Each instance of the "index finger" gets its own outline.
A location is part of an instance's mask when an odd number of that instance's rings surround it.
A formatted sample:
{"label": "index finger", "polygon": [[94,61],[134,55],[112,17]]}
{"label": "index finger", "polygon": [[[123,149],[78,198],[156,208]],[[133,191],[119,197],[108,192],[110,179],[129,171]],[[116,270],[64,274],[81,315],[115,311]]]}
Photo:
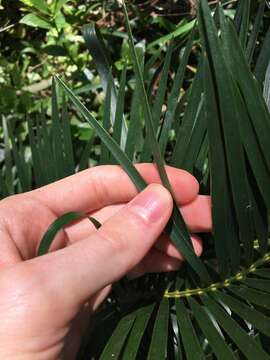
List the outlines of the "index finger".
{"label": "index finger", "polygon": [[[138,192],[135,186],[121,167],[116,165],[105,165],[88,169],[66,178],[31,192],[29,194],[54,211],[56,215],[60,216],[65,213],[72,211],[77,211],[90,212],[101,208],[105,206],[120,203],[124,203],[130,201]],[[179,205],[183,205],[188,203],[195,199],[198,193],[199,187],[197,180],[190,174],[183,170],[166,166],[166,171],[175,193],[176,198]],[[137,164],[136,167],[144,179],[148,184],[153,183],[161,183],[157,168],[154,164]]]}

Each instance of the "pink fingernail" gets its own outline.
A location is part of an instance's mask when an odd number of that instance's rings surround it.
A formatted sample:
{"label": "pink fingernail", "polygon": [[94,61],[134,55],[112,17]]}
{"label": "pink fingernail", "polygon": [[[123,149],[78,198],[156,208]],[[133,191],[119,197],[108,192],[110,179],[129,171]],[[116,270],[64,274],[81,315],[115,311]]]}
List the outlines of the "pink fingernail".
{"label": "pink fingernail", "polygon": [[141,217],[147,222],[154,223],[160,220],[166,209],[166,211],[169,205],[170,207],[171,199],[170,195],[167,190],[160,185],[154,184],[149,186],[132,201],[129,206],[131,211],[135,213]]}

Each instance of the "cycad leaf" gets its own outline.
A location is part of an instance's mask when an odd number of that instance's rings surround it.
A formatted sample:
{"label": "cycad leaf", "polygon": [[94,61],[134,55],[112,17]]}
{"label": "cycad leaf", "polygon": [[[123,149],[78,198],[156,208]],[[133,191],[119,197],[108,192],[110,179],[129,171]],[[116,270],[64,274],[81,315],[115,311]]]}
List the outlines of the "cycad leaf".
{"label": "cycad leaf", "polygon": [[229,314],[219,305],[215,301],[209,297],[204,296],[203,301],[218,323],[224,330],[237,346],[241,352],[245,355],[248,360],[253,360],[257,358],[261,360],[269,360],[270,356],[262,349],[254,339],[245,332],[237,322],[233,320]]}
{"label": "cycad leaf", "polygon": [[270,279],[270,269],[268,268],[263,268],[259,269],[256,269],[256,276],[258,276],[264,278]]}
{"label": "cycad leaf", "polygon": [[[152,110],[152,117],[153,129],[156,137],[157,130],[161,119],[162,109],[164,102],[167,89],[168,76],[170,68],[171,59],[173,51],[173,42],[171,42],[168,48],[165,59],[162,71],[161,72],[159,84]],[[146,137],[143,148],[141,156],[141,162],[149,162],[151,159],[151,152],[152,147],[151,140],[147,137]]]}
{"label": "cycad leaf", "polygon": [[[171,163],[172,165],[192,172],[194,164],[202,143],[206,130],[206,122],[203,106],[204,100],[202,96],[203,90],[203,76],[202,69],[200,66],[193,82],[189,97],[189,99],[182,122],[178,129],[176,136],[176,141],[173,152]],[[184,163],[188,163],[193,165],[188,166]]]}
{"label": "cycad leaf", "polygon": [[128,174],[139,190],[143,190],[145,188],[146,184],[144,180],[128,158],[115,141],[107,132],[98,122],[84,105],[80,101],[75,95],[67,86],[62,80],[56,77],[56,81],[60,84],[64,91],[76,107],[80,113],[90,124],[96,131],[96,132],[115,158],[123,167]]}
{"label": "cycad leaf", "polygon": [[231,67],[234,77],[236,80],[243,96],[248,112],[262,150],[269,170],[270,168],[270,154],[267,150],[267,145],[269,140],[270,128],[270,116],[261,92],[250,70],[243,52],[239,44],[238,38],[232,25],[228,21],[224,22],[223,32],[224,44],[228,49],[230,56],[226,58],[231,63]]}
{"label": "cycad leaf", "polygon": [[190,360],[201,360],[205,358],[196,333],[195,333],[190,317],[186,308],[182,300],[180,299],[175,301],[176,307],[176,311],[178,324],[182,339],[187,359]]}
{"label": "cycad leaf", "polygon": [[188,301],[191,307],[193,314],[205,336],[209,342],[212,348],[218,359],[223,360],[232,359],[236,359],[232,351],[216,328],[214,324],[205,310],[204,307],[200,306],[195,299],[191,298]]}
{"label": "cycad leaf", "polygon": [[152,304],[147,306],[143,307],[137,311],[137,314],[135,322],[133,326],[122,353],[122,358],[126,360],[136,360],[137,357],[140,344],[146,328],[150,319],[152,313],[154,308],[154,304]]}
{"label": "cycad leaf", "polygon": [[64,96],[62,107],[62,120],[63,140],[63,144],[65,155],[65,176],[71,175],[74,174],[75,166],[74,156],[73,149],[72,140],[69,121],[68,116],[67,106],[65,97]]}
{"label": "cycad leaf", "polygon": [[147,360],[163,360],[166,358],[167,350],[168,331],[169,317],[169,300],[165,298],[161,302],[158,311],[153,331],[152,336],[150,347],[148,353]]}
{"label": "cycad leaf", "polygon": [[242,299],[251,303],[262,307],[270,310],[270,298],[269,294],[244,286],[239,286],[231,285],[229,289],[232,292],[239,297],[243,298]]}
{"label": "cycad leaf", "polygon": [[[221,276],[227,276],[230,270],[230,265],[235,273],[240,265],[240,245],[238,241],[235,221],[232,212],[232,201],[229,189],[228,173],[226,165],[226,159],[223,144],[221,129],[218,119],[219,116],[217,104],[215,98],[214,84],[210,76],[210,71],[207,62],[205,62],[205,71],[204,75],[205,83],[204,87],[205,91],[205,108],[207,123],[207,127],[209,142],[210,157],[211,187],[212,204],[213,230],[215,238],[215,246],[216,254],[219,265]],[[224,231],[224,218],[227,226],[227,231]]]}
{"label": "cycad leaf", "polygon": [[216,88],[216,100],[219,107],[220,117],[219,121],[224,139],[224,147],[226,154],[226,159],[233,202],[239,228],[240,239],[244,246],[245,261],[251,264],[253,248],[253,235],[250,218],[250,200],[248,196],[248,188],[247,177],[244,154],[242,145],[240,141],[240,116],[234,96],[234,91],[233,82],[222,52],[216,28],[206,0],[200,2],[199,20],[201,34],[209,62],[214,85]]}
{"label": "cycad leaf", "polygon": [[[108,84],[107,86],[105,99],[103,113],[102,125],[105,131],[109,132],[111,127],[112,122],[111,121],[112,112],[111,103],[111,97],[112,91],[111,93],[112,86],[112,82],[113,80],[111,75],[108,80]],[[110,157],[110,153],[104,142],[101,143],[100,152],[100,163],[101,165],[110,164],[111,160]]]}
{"label": "cycad leaf", "polygon": [[[132,163],[116,142],[97,121],[84,105],[80,101],[61,79],[56,76],[56,80],[84,118],[85,118],[96,131],[96,132],[115,158],[127,173],[136,186],[138,190],[142,190],[146,187],[146,183]],[[172,219],[170,224],[166,227],[172,239],[187,261],[191,265],[194,270],[205,283],[210,283],[211,281],[205,266],[201,260],[195,254],[188,240],[183,235],[179,228]]]}
{"label": "cycad leaf", "polygon": [[82,212],[70,212],[63,215],[54,221],[43,236],[41,241],[39,247],[37,254],[39,256],[43,255],[47,253],[57,233],[67,225],[75,221],[80,220],[83,218],[88,218],[96,228],[99,228],[101,225],[97,220],[92,217],[90,217],[86,214]]}
{"label": "cycad leaf", "polygon": [[183,55],[180,61],[175,77],[172,88],[171,93],[168,99],[168,103],[164,121],[163,123],[162,130],[160,136],[159,143],[162,155],[164,155],[166,149],[167,141],[168,143],[169,132],[171,128],[173,121],[176,120],[175,117],[177,107],[181,91],[183,84],[184,76],[189,57],[191,52],[194,39],[195,29],[195,25],[191,33]]}
{"label": "cycad leaf", "polygon": [[230,309],[244,320],[248,321],[250,323],[262,333],[266,335],[266,336],[270,336],[270,319],[255,309],[250,307],[242,301],[240,301],[233,297],[227,294],[222,292],[218,292],[215,296],[219,299],[230,308]]}
{"label": "cycad leaf", "polygon": [[134,324],[137,315],[136,311],[132,313],[127,315],[121,319],[113,333],[113,334],[108,342],[105,347],[100,357],[99,356],[99,360],[101,360],[116,359],[114,360],[120,359],[120,354]]}
{"label": "cycad leaf", "polygon": [[115,115],[115,121],[113,129],[113,137],[120,146],[121,142],[122,127],[124,115],[125,94],[126,78],[126,67],[125,67],[122,72],[121,77],[119,90],[117,98],[116,112]]}
{"label": "cycad leaf", "polygon": [[[91,23],[83,26],[82,31],[86,44],[92,56],[98,71],[101,81],[104,92],[107,90],[110,77],[111,77],[111,61],[102,36],[98,28],[95,23]],[[114,125],[115,118],[117,99],[117,93],[115,85],[113,80],[111,87],[111,104],[112,112],[113,116],[111,120]],[[122,121],[122,137],[121,148],[123,149],[126,143],[127,129],[125,121]]]}
{"label": "cycad leaf", "polygon": [[54,157],[54,163],[57,164],[56,169],[56,180],[63,178],[65,176],[64,159],[64,154],[62,146],[62,134],[60,121],[58,104],[55,79],[53,79],[52,86],[52,126],[51,130],[52,144],[52,153]]}
{"label": "cycad leaf", "polygon": [[269,293],[270,293],[270,278],[269,280],[257,278],[247,278],[241,281],[241,282],[246,285],[252,288],[263,291]]}
{"label": "cycad leaf", "polygon": [[270,25],[264,40],[263,45],[261,48],[260,54],[259,54],[254,73],[257,79],[261,85],[263,84],[265,77],[267,67],[269,63],[269,56],[270,38]]}
{"label": "cycad leaf", "polygon": [[249,38],[248,44],[246,50],[246,56],[249,64],[251,63],[256,45],[257,40],[261,24],[264,14],[265,7],[265,3],[263,0],[258,6],[258,8],[255,20],[251,34]]}

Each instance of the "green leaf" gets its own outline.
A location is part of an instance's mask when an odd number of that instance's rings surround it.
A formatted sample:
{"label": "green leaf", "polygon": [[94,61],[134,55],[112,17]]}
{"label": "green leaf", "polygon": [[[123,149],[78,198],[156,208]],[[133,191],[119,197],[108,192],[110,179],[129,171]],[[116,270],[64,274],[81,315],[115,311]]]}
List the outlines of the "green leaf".
{"label": "green leaf", "polygon": [[[183,119],[177,131],[176,137],[176,141],[173,152],[171,163],[172,165],[192,172],[195,161],[201,146],[206,130],[206,119],[203,107],[204,100],[202,96],[203,90],[203,77],[202,68],[200,67],[194,79],[188,100]],[[187,166],[187,162],[193,165]]]}
{"label": "green leaf", "polygon": [[176,311],[178,324],[186,355],[187,360],[202,360],[205,358],[196,333],[195,332],[187,310],[182,300],[180,299],[175,301],[176,307]]}
{"label": "green leaf", "polygon": [[231,54],[227,57],[228,63],[231,64],[231,69],[241,91],[252,125],[253,126],[263,153],[264,159],[265,160],[269,171],[270,171],[270,154],[268,150],[268,143],[270,132],[270,116],[262,94],[254,77],[250,70],[243,52],[239,44],[238,38],[232,25],[228,22],[224,22],[223,32],[224,36],[224,42],[227,49],[227,54]]}
{"label": "green leaf", "polygon": [[54,13],[56,15],[69,0],[55,0]]}
{"label": "green leaf", "polygon": [[33,14],[27,14],[27,15],[23,17],[20,21],[20,23],[33,27],[36,27],[48,30],[50,30],[52,27],[49,21],[48,21],[37,15]]}
{"label": "green leaf", "polygon": [[240,286],[230,285],[229,289],[228,290],[239,297],[243,298],[242,299],[251,303],[262,307],[270,310],[270,298],[269,294],[264,292],[255,290],[256,289],[249,288],[245,286]]}
{"label": "green leaf", "polygon": [[256,276],[258,276],[264,278],[270,279],[270,269],[268,268],[259,268],[261,269],[256,269],[256,273],[255,271]]}
{"label": "green leaf", "polygon": [[232,359],[236,359],[232,351],[225,341],[224,338],[217,329],[215,324],[206,311],[205,307],[199,305],[197,301],[191,297],[188,300],[195,318],[209,343],[212,348],[218,359],[223,360]]}
{"label": "green leaf", "polygon": [[147,356],[147,360],[162,360],[166,359],[167,351],[168,330],[169,318],[169,299],[163,299],[160,304],[156,318],[149,350]]}
{"label": "green leaf", "polygon": [[[174,196],[173,191],[166,173],[164,165],[164,161],[162,158],[154,129],[152,115],[148,101],[144,83],[143,76],[135,48],[125,3],[123,3],[126,23],[129,39],[131,54],[138,86],[144,111],[146,125],[148,136],[151,142],[151,146],[155,162],[156,162],[160,177],[163,184],[170,192]],[[175,203],[171,221],[167,230],[170,229],[169,233],[173,242],[182,253],[184,257],[191,265],[200,277],[206,282],[211,281],[205,266],[195,254],[191,244],[190,236],[178,208]]]}
{"label": "green leaf", "polygon": [[241,282],[246,285],[252,288],[269,293],[270,293],[270,279],[268,280],[266,280],[258,278],[247,278],[241,281]]}
{"label": "green leaf", "polygon": [[[55,79],[76,107],[80,113],[96,131],[96,132],[115,158],[123,168],[136,186],[138,190],[142,190],[146,187],[146,183],[132,163],[116,142],[99,123],[62,80],[57,77]],[[180,250],[183,256],[190,265],[205,283],[210,283],[211,281],[205,266],[201,260],[195,255],[194,251],[187,240],[185,238],[179,228],[172,219],[166,228],[173,241]]]}
{"label": "green leaf", "polygon": [[20,0],[21,2],[30,7],[34,7],[37,10],[45,14],[50,14],[50,11],[48,6],[46,2],[47,1],[41,0]]}
{"label": "green leaf", "polygon": [[121,77],[119,90],[117,98],[116,110],[115,117],[115,121],[113,129],[113,137],[118,144],[121,145],[122,132],[124,115],[125,96],[126,78],[126,67],[125,67],[122,72]]}
{"label": "green leaf", "polygon": [[251,34],[249,38],[248,44],[246,50],[246,55],[249,64],[251,63],[256,45],[261,24],[263,19],[265,7],[265,2],[263,1],[259,4],[255,20]]}
{"label": "green leaf", "polygon": [[254,73],[260,84],[263,84],[265,77],[267,67],[269,63],[269,57],[270,37],[270,27],[269,27],[263,43],[263,45],[261,48],[260,53],[257,60],[255,69]]}
{"label": "green leaf", "polygon": [[49,45],[42,48],[42,51],[49,55],[53,56],[62,57],[67,56],[67,52],[66,49],[61,46],[57,45]]}
{"label": "green leaf", "polygon": [[62,119],[61,123],[62,127],[63,142],[63,146],[65,155],[65,175],[68,176],[74,174],[75,170],[75,164],[73,148],[72,142],[72,138],[69,119],[68,118],[68,114],[67,105],[65,97],[64,97],[62,105]]}
{"label": "green leaf", "polygon": [[100,357],[99,356],[99,360],[104,360],[113,359],[115,360],[120,359],[120,355],[126,340],[128,337],[136,319],[137,313],[136,311],[122,318],[118,324],[111,337],[105,347]]}
{"label": "green leaf", "polygon": [[[153,129],[156,137],[157,130],[161,119],[162,111],[162,107],[164,103],[167,87],[168,78],[173,50],[173,42],[171,42],[168,48],[165,59],[162,71],[161,71],[159,84],[156,96],[154,102],[152,110],[152,117]],[[151,138],[146,137],[143,148],[141,156],[141,162],[149,162],[151,159],[151,154],[152,156],[151,149],[152,149]]]}
{"label": "green leaf", "polygon": [[239,34],[239,38],[240,42],[244,50],[246,47],[247,40],[249,27],[250,13],[250,0],[240,0],[241,4],[242,2],[241,13],[241,20]]}
{"label": "green leaf", "polygon": [[56,77],[55,79],[72,102],[80,113],[85,119],[95,130],[98,135],[110,151],[115,158],[121,165],[130,177],[135,184],[138,190],[143,190],[146,186],[145,182],[137,170],[119,146],[115,141],[99,123],[93,116],[89,111],[80,101],[75,95],[60,78]]}
{"label": "green leaf", "polygon": [[234,342],[240,350],[246,357],[249,360],[259,359],[262,360],[269,360],[270,357],[254,339],[246,333],[236,321],[232,319],[230,315],[219,305],[215,301],[209,297],[203,296],[203,301],[218,323],[225,331],[227,334]]}
{"label": "green leaf", "polygon": [[6,189],[8,193],[7,195],[11,195],[14,194],[14,190],[15,191],[13,182],[12,165],[13,165],[11,152],[10,141],[8,131],[7,121],[5,117],[3,115],[2,120],[2,122],[4,139],[5,159],[4,161],[5,165],[5,170],[4,175],[5,173],[5,179],[4,177]]}
{"label": "green leaf", "polygon": [[[112,83],[113,80],[111,75],[108,82],[108,87],[107,87],[105,99],[104,104],[103,114],[102,125],[104,129],[105,130],[109,133],[111,126],[112,109],[111,108],[111,97],[112,91],[111,93]],[[104,142],[101,143],[100,154],[100,163],[101,165],[110,164],[111,162],[109,149],[106,146]]]}
{"label": "green leaf", "polygon": [[[112,63],[107,50],[102,36],[98,28],[95,23],[91,23],[82,27],[82,33],[87,47],[94,61],[99,75],[101,80],[102,86],[104,92],[107,90],[109,78],[112,76],[111,65]],[[115,85],[113,80],[111,88],[111,105],[113,117],[112,118],[112,124],[114,124],[115,118],[117,98],[117,93]],[[122,138],[121,148],[124,149],[126,141],[127,131],[127,127],[125,122],[123,119]]]}
{"label": "green leaf", "polygon": [[[215,93],[213,81],[212,81],[208,65],[205,61],[204,83],[205,95],[205,106],[208,136],[209,140],[209,148],[211,184],[212,208],[213,226],[213,230],[215,241],[215,249],[221,276],[225,278],[228,274],[230,270],[230,265],[235,273],[239,267],[240,261],[240,246],[237,234],[236,226],[234,217],[232,213],[232,201],[229,188],[228,171],[226,165],[226,161],[225,152],[222,139],[222,133],[220,123],[218,120],[219,114],[218,109],[218,105],[215,98]],[[224,232],[224,218],[227,226]]]}
{"label": "green leaf", "polygon": [[147,45],[148,49],[150,49],[157,45],[162,45],[178,37],[186,35],[186,34],[192,30],[195,24],[196,20],[193,20],[187,23],[182,23],[177,27],[175,31],[172,32],[167,35],[161,37],[154,41]]}
{"label": "green leaf", "polygon": [[122,353],[122,358],[126,360],[136,360],[141,342],[144,335],[144,333],[148,324],[152,313],[154,308],[154,304],[153,304],[140,308],[137,312],[136,319],[134,324],[132,328]]}
{"label": "green leaf", "polygon": [[[248,196],[248,187],[247,176],[244,153],[242,145],[240,141],[240,122],[241,120],[234,94],[234,85],[222,51],[216,29],[208,4],[206,0],[200,1],[200,29],[210,66],[213,83],[216,88],[216,100],[219,108],[220,116],[219,120],[222,131],[222,135],[224,138],[224,147],[226,154],[227,165],[235,213],[239,229],[240,238],[244,248],[246,262],[251,264],[253,253],[253,232],[251,226],[251,209],[250,200]],[[221,7],[219,12],[223,13]]]}
{"label": "green leaf", "polygon": [[222,292],[218,292],[216,295],[218,299],[219,299],[226,305],[235,313],[243,319],[250,323],[262,333],[269,337],[270,334],[270,318],[269,318],[258,311],[256,309],[252,308],[243,302],[238,300],[232,296]]}
{"label": "green leaf", "polygon": [[70,212],[63,215],[53,222],[42,238],[41,242],[40,243],[38,251],[37,256],[41,256],[47,253],[54,239],[58,232],[64,228],[66,226],[75,221],[79,220],[83,218],[88,218],[96,228],[98,228],[102,225],[99,222],[92,217],[90,217],[86,214],[81,212]]}
{"label": "green leaf", "polygon": [[62,178],[65,177],[65,165],[64,167],[65,162],[64,155],[62,139],[62,129],[60,121],[58,103],[58,99],[55,79],[53,79],[52,86],[52,127],[51,131],[52,143],[52,153],[54,157],[54,163],[57,164],[56,167],[57,180]]}
{"label": "green leaf", "polygon": [[[166,149],[167,141],[168,143],[169,132],[171,128],[173,121],[179,119],[175,119],[176,111],[181,91],[182,85],[183,87],[184,76],[189,57],[191,52],[194,39],[195,31],[195,26],[192,31],[185,49],[183,56],[181,58],[180,63],[177,70],[173,84],[172,90],[168,100],[168,104],[162,129],[160,136],[159,143],[162,155],[164,155]],[[177,145],[173,148],[175,149]]]}

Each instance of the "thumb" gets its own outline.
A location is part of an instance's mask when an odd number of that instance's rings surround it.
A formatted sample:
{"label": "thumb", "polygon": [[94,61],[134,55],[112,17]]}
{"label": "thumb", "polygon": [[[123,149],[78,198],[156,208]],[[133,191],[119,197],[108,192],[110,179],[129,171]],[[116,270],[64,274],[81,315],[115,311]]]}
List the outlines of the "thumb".
{"label": "thumb", "polygon": [[104,224],[100,229],[87,238],[61,250],[51,253],[33,261],[37,261],[35,265],[35,273],[44,274],[46,278],[44,282],[52,292],[54,298],[72,306],[80,305],[99,290],[121,278],[140,262],[153,245],[167,223],[171,214],[173,204],[172,199],[168,191],[160,185],[152,184],[139,194],[128,204],[108,220]]}

